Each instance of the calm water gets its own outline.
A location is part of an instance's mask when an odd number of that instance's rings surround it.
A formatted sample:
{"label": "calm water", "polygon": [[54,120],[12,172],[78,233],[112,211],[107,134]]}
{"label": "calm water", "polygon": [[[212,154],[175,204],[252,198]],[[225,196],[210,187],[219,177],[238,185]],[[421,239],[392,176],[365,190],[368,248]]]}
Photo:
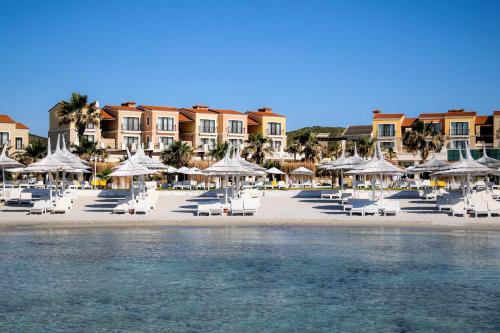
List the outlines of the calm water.
{"label": "calm water", "polygon": [[102,230],[0,233],[0,332],[156,332],[161,331],[178,332],[500,332],[500,233],[444,232],[415,232],[396,229],[258,228],[199,229],[191,228],[167,228],[151,230]]}

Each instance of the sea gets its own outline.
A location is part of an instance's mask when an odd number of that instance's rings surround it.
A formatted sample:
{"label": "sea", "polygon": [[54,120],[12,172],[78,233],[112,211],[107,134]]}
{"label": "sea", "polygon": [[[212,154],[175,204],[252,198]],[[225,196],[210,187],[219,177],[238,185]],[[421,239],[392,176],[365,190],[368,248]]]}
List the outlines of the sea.
{"label": "sea", "polygon": [[448,231],[401,228],[281,227],[235,227],[210,228],[170,227],[154,228],[13,230],[0,232],[0,332],[443,332],[500,332],[500,232]]}

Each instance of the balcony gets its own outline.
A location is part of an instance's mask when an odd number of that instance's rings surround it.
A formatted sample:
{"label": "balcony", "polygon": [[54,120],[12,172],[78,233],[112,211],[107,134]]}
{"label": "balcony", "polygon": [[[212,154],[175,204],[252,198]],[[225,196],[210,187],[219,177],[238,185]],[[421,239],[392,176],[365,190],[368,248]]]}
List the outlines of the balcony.
{"label": "balcony", "polygon": [[469,130],[467,129],[455,129],[451,128],[450,132],[450,136],[468,136],[469,134]]}
{"label": "balcony", "polygon": [[199,133],[216,133],[216,127],[208,126],[199,126]]}
{"label": "balcony", "polygon": [[283,136],[285,135],[285,131],[283,130],[271,129],[267,129],[266,131],[266,135],[277,136]]}
{"label": "balcony", "polygon": [[396,136],[396,135],[395,131],[380,131],[378,132],[377,133],[377,138],[392,138]]}
{"label": "balcony", "polygon": [[157,124],[156,129],[159,132],[173,132],[177,131],[177,126],[175,125],[165,126],[161,126],[161,124]]}
{"label": "balcony", "polygon": [[136,126],[126,125],[128,124],[122,124],[121,127],[122,131],[137,132],[142,131],[142,125]]}
{"label": "balcony", "polygon": [[478,135],[480,136],[476,136],[476,143],[482,142],[483,143],[488,144],[492,144],[493,142],[493,135]]}
{"label": "balcony", "polygon": [[226,133],[231,134],[246,134],[246,130],[243,128],[239,128],[227,127],[226,132]]}

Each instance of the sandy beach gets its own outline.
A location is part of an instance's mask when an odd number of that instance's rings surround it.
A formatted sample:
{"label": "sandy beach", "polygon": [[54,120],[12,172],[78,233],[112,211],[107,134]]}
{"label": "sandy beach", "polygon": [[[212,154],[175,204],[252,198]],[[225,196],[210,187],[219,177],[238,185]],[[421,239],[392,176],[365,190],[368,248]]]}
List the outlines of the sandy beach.
{"label": "sandy beach", "polygon": [[500,217],[477,218],[451,217],[446,211],[438,212],[433,201],[428,202],[418,199],[400,199],[402,210],[398,216],[348,216],[337,202],[315,198],[278,197],[266,196],[262,199],[262,205],[256,216],[196,216],[196,206],[198,202],[207,198],[187,196],[160,196],[157,208],[146,215],[115,215],[110,212],[118,199],[87,196],[77,198],[71,211],[66,214],[29,215],[25,207],[8,206],[0,210],[0,229],[7,230],[65,228],[101,228],[150,227],[170,226],[189,227],[234,227],[257,226],[310,226],[353,227],[392,227],[453,230],[471,230],[500,231]]}

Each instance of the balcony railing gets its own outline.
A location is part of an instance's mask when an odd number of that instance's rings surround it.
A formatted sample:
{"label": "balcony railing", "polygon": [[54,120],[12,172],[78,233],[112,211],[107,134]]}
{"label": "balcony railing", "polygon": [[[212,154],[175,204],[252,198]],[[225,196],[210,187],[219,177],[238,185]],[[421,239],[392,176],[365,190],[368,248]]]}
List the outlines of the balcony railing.
{"label": "balcony railing", "polygon": [[267,129],[266,131],[266,135],[282,136],[285,135],[285,131],[283,130],[279,130]]}
{"label": "balcony railing", "polygon": [[142,131],[142,125],[137,126],[133,126],[125,124],[122,124],[121,129],[124,131]]}
{"label": "balcony railing", "polygon": [[377,136],[380,137],[394,137],[396,135],[394,131],[379,131]]}
{"label": "balcony railing", "polygon": [[479,135],[481,136],[476,136],[476,142],[493,143],[493,135]]}
{"label": "balcony railing", "polygon": [[450,133],[451,136],[468,136],[469,134],[469,130],[467,129],[455,129],[451,128]]}
{"label": "balcony railing", "polygon": [[176,125],[164,126],[160,125],[162,124],[157,124],[157,128],[156,126],[157,131],[172,132],[176,131],[177,130],[177,126]]}
{"label": "balcony railing", "polygon": [[246,132],[244,128],[239,128],[227,127],[227,133],[232,134],[245,134],[245,132]]}
{"label": "balcony railing", "polygon": [[216,133],[216,127],[208,126],[199,126],[199,132],[202,133]]}

